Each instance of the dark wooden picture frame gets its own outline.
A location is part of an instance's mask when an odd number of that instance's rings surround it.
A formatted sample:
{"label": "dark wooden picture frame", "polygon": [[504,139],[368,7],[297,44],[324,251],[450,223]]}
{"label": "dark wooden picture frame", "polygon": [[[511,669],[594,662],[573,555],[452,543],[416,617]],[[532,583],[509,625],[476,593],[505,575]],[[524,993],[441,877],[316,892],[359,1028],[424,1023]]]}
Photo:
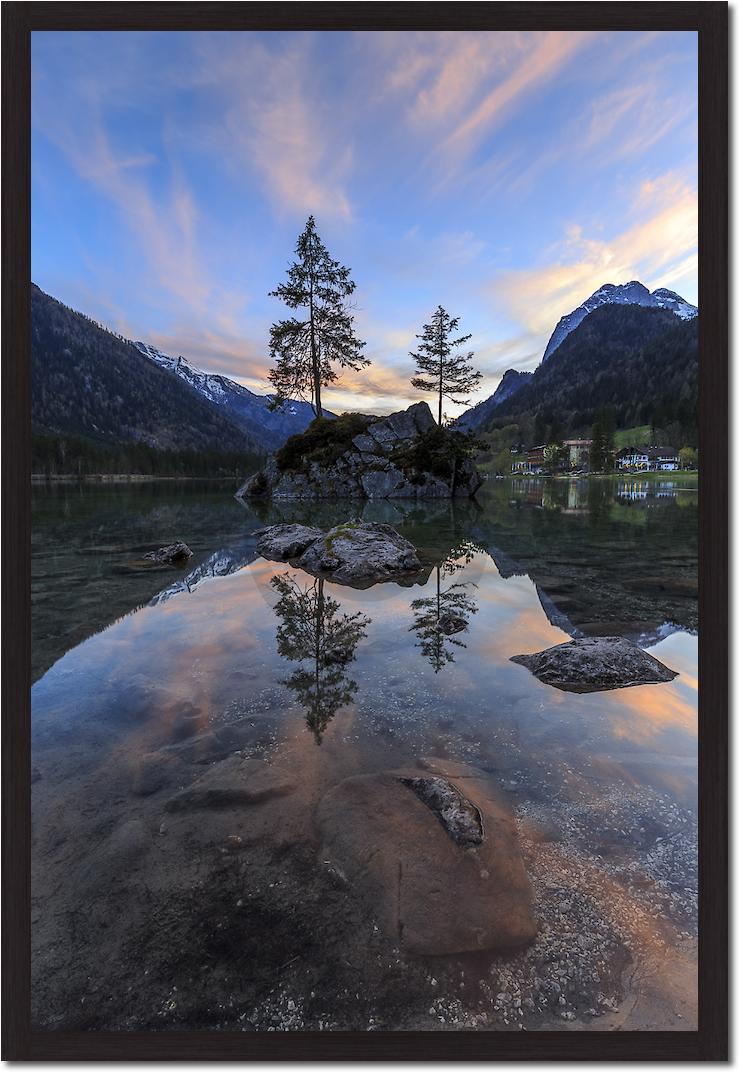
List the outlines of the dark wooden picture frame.
{"label": "dark wooden picture frame", "polygon": [[[5,2],[2,13],[3,101],[2,385],[3,627],[2,678],[3,722],[3,843],[2,874],[3,1058],[10,1060],[88,1059],[409,1060],[725,1060],[728,1056],[728,276],[728,4],[692,2],[686,3],[417,3],[79,3]],[[239,1034],[212,1032],[112,1033],[35,1031],[30,1022],[30,268],[30,43],[33,30],[136,30],[540,29],[686,30],[699,32],[699,237],[700,329],[699,414],[702,467],[699,506],[699,660],[700,907],[699,1028],[697,1032],[534,1033],[418,1032]]]}

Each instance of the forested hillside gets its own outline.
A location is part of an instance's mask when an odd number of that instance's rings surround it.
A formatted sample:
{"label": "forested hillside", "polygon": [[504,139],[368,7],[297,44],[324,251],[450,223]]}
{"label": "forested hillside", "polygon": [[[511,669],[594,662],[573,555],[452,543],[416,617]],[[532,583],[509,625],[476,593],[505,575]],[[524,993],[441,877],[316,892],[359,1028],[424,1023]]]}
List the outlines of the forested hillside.
{"label": "forested hillside", "polygon": [[514,423],[522,427],[522,439],[531,442],[553,441],[589,429],[599,412],[610,408],[618,428],[649,424],[658,427],[679,426],[681,443],[693,444],[697,437],[698,319],[681,320],[667,310],[629,305],[607,305],[593,311],[558,347],[551,357],[537,368],[531,380],[497,407],[485,430],[499,429]]}
{"label": "forested hillside", "polygon": [[32,420],[35,433],[80,437],[102,445],[143,444],[155,451],[204,451],[227,452],[260,451],[260,445],[187,384],[147,358],[132,343],[108,331],[81,314],[71,310],[32,285]]}

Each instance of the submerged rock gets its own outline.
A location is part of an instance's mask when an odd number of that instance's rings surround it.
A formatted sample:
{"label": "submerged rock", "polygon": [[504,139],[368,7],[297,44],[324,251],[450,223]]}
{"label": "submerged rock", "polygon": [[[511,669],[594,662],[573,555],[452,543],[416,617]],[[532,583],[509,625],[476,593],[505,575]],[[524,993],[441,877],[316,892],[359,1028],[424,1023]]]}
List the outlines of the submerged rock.
{"label": "submerged rock", "polygon": [[532,911],[531,891],[518,846],[515,824],[509,810],[491,791],[482,772],[466,769],[453,780],[444,774],[415,768],[347,778],[322,799],[316,817],[323,840],[323,851],[356,890],[393,940],[406,951],[422,955],[440,955],[519,946],[533,940],[537,927]]}
{"label": "submerged rock", "polygon": [[457,844],[465,848],[482,843],[484,836],[482,818],[478,808],[458,791],[453,784],[444,778],[420,776],[415,778],[401,779],[437,817],[448,834]]}
{"label": "submerged rock", "polygon": [[164,546],[147,553],[143,556],[144,560],[153,562],[159,564],[183,562],[192,557],[193,553],[191,549],[183,542],[177,542],[170,545]]}
{"label": "submerged rock", "polygon": [[167,811],[177,811],[216,808],[245,804],[256,804],[276,796],[284,795],[294,790],[294,782],[283,770],[260,761],[245,759],[237,754],[210,766],[200,778],[168,800],[165,806]]}
{"label": "submerged rock", "polygon": [[176,757],[172,754],[160,753],[148,753],[143,756],[138,764],[134,774],[132,785],[132,792],[138,796],[148,796],[154,794],[175,780],[181,769]]}
{"label": "submerged rock", "polygon": [[414,546],[389,525],[371,522],[351,521],[333,528],[326,532],[301,525],[280,525],[258,531],[257,548],[265,558],[289,562],[315,576],[323,576],[342,584],[361,586],[388,580],[395,580],[418,574],[423,568]]}
{"label": "submerged rock", "polygon": [[601,691],[638,685],[672,681],[678,674],[627,639],[619,637],[585,637],[557,645],[535,654],[513,656],[511,660],[526,667],[541,681],[564,691],[581,693]]}

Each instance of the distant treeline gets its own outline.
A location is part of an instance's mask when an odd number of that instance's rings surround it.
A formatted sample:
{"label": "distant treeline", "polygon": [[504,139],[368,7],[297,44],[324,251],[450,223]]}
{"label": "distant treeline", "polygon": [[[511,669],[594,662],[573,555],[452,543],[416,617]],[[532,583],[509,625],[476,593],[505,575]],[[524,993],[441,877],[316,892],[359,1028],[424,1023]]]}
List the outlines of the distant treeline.
{"label": "distant treeline", "polygon": [[169,477],[238,477],[253,471],[264,459],[260,456],[249,452],[181,449],[157,449],[139,441],[120,444],[101,444],[82,437],[35,433],[32,437],[32,473],[49,478],[59,476],[85,477],[98,474],[116,474]]}

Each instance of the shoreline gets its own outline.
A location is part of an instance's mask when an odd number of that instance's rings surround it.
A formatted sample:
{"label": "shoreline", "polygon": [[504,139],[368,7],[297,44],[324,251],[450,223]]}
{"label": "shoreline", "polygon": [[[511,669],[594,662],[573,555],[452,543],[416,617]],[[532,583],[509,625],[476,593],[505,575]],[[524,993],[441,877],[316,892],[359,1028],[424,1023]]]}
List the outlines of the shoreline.
{"label": "shoreline", "polygon": [[39,474],[31,474],[31,485],[63,484],[143,483],[152,482],[179,482],[183,481],[204,482],[228,482],[232,480],[239,480],[240,476],[190,476],[184,475],[170,476],[150,474],[87,474],[83,476],[79,476],[64,474],[56,474],[48,476]]}

